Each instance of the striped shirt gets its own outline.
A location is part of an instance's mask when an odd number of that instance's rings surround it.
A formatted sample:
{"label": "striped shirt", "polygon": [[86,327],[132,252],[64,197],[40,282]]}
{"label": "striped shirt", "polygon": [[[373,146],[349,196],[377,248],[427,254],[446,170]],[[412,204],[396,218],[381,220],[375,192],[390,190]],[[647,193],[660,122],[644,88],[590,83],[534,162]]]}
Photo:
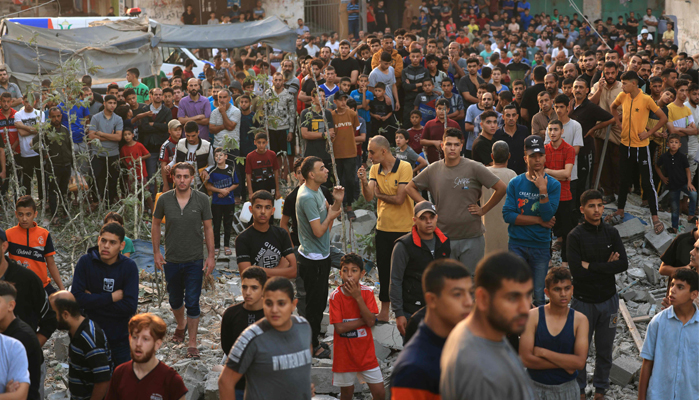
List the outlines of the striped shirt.
{"label": "striped shirt", "polygon": [[111,353],[107,343],[107,339],[101,328],[91,320],[85,318],[71,339],[69,350],[69,388],[72,400],[90,399],[95,384],[110,381],[112,373],[112,366]]}
{"label": "striped shirt", "polygon": [[[359,4],[355,4],[349,3],[347,6],[348,16],[348,20],[350,21],[359,20],[359,12],[360,8]],[[358,11],[354,13],[349,13],[352,11]]]}

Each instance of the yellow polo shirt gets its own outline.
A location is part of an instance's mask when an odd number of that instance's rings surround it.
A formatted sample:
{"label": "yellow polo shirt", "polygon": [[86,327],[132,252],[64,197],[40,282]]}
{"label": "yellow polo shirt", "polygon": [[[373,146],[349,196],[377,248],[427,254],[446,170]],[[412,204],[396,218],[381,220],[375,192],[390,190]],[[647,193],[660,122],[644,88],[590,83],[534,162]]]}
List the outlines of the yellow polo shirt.
{"label": "yellow polo shirt", "polygon": [[645,132],[649,116],[649,112],[655,112],[659,108],[652,99],[651,97],[641,92],[633,99],[629,94],[622,91],[614,101],[613,106],[621,106],[622,110],[622,117],[621,144],[626,146],[635,148],[644,147],[649,145],[649,138],[642,140],[639,139],[639,133]]}
{"label": "yellow polo shirt", "polygon": [[[411,231],[413,224],[412,218],[413,214],[414,203],[410,196],[406,195],[406,200],[400,205],[390,204],[378,199],[377,204],[377,229],[386,232],[407,232]],[[370,168],[369,177],[370,181],[375,181],[381,193],[387,195],[396,195],[398,191],[399,185],[406,185],[413,179],[413,172],[411,166],[408,162],[397,159],[391,171],[387,171],[382,169],[380,164],[375,164]]]}

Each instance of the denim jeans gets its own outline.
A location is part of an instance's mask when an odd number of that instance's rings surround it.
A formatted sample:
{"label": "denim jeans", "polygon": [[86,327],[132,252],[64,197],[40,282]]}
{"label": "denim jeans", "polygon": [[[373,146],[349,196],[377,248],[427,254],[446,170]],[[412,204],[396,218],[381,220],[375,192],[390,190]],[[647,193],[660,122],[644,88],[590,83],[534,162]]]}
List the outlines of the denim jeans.
{"label": "denim jeans", "polygon": [[174,310],[179,310],[183,305],[183,301],[186,308],[188,318],[195,319],[199,317],[200,313],[199,299],[200,299],[203,277],[203,259],[182,263],[176,263],[166,262],[164,269],[170,306]]}
{"label": "denim jeans", "polygon": [[109,343],[110,347],[111,355],[113,364],[115,368],[120,365],[131,360],[130,347],[129,341],[125,340],[117,343]]}
{"label": "denim jeans", "polygon": [[[150,157],[145,160],[147,176],[147,179],[150,180],[158,173],[160,164],[159,159],[159,153],[155,153],[151,152]],[[155,185],[155,180],[153,183],[148,185],[148,191],[151,193],[152,199],[155,199],[156,190]]]}
{"label": "denim jeans", "polygon": [[353,34],[354,38],[359,40],[359,30],[360,22],[359,18],[357,19],[348,21],[348,34]]}
{"label": "denim jeans", "polygon": [[548,271],[549,262],[551,258],[549,248],[537,248],[521,246],[509,243],[508,250],[523,258],[532,269],[534,290],[534,306],[545,305],[544,291],[545,285],[545,278]]}
{"label": "denim jeans", "polygon": [[673,228],[678,229],[679,225],[680,205],[681,192],[685,193],[689,197],[688,214],[690,217],[695,216],[695,212],[697,205],[698,195],[698,191],[690,191],[687,185],[677,190],[671,190],[670,193],[671,194],[672,226]]}

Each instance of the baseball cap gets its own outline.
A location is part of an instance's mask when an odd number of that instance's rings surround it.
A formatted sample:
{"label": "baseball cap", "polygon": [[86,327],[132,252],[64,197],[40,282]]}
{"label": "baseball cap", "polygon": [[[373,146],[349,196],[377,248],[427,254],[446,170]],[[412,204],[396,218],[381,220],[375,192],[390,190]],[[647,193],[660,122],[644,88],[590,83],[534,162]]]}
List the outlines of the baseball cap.
{"label": "baseball cap", "polygon": [[529,155],[534,153],[538,153],[545,154],[544,139],[537,135],[529,135],[524,141],[524,147],[526,155]]}
{"label": "baseball cap", "polygon": [[334,100],[338,100],[342,98],[348,98],[348,95],[339,91],[334,94]]}
{"label": "baseball cap", "polygon": [[415,204],[414,209],[414,215],[415,217],[419,217],[425,212],[432,212],[433,214],[437,214],[435,207],[432,202],[425,200]]}
{"label": "baseball cap", "polygon": [[644,28],[641,30],[641,34],[644,34],[648,33],[648,29]]}
{"label": "baseball cap", "polygon": [[240,82],[236,80],[233,80],[230,85],[230,88],[233,88],[238,90],[243,91],[242,86]]}
{"label": "baseball cap", "polygon": [[178,128],[179,127],[183,125],[176,119],[172,119],[168,124],[168,128],[169,130]]}

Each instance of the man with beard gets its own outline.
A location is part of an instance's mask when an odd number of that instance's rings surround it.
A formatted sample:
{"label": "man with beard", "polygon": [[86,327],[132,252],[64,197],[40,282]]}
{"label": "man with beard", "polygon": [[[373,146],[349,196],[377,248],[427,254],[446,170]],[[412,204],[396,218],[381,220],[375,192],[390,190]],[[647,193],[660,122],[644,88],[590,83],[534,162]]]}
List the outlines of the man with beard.
{"label": "man with beard", "polygon": [[285,80],[284,87],[290,95],[296,97],[297,94],[300,88],[300,83],[298,78],[294,76],[294,62],[290,59],[284,59],[281,64],[281,71]]}
{"label": "man with beard", "polygon": [[503,112],[504,126],[496,131],[493,138],[493,142],[502,141],[508,144],[509,152],[510,156],[507,163],[507,168],[513,170],[516,174],[520,174],[526,171],[526,165],[524,161],[524,141],[529,135],[528,129],[523,125],[518,124],[518,115],[516,106],[511,103],[503,108]]}
{"label": "man with beard", "polygon": [[94,175],[93,193],[96,199],[106,199],[109,204],[117,197],[117,182],[119,175],[119,167],[117,162],[119,158],[119,144],[122,139],[122,132],[124,123],[121,117],[114,113],[118,100],[113,96],[107,95],[104,100],[104,110],[96,115],[91,117],[88,129],[87,139],[92,140],[98,139],[101,145],[98,149],[93,145],[91,150],[92,160],[92,171]]}
{"label": "man with beard", "polygon": [[360,66],[356,58],[350,56],[350,43],[346,40],[342,40],[339,45],[339,52],[340,56],[335,58],[331,61],[330,65],[334,67],[338,78],[348,77],[351,81],[351,85],[356,85],[359,74]]}
{"label": "man with beard", "polygon": [[330,48],[331,47],[325,46],[320,49],[320,50],[318,54],[318,58],[323,62],[323,69],[325,70],[326,67],[329,66],[331,60],[332,52]]}
{"label": "man with beard", "polygon": [[564,65],[563,70],[563,75],[564,79],[569,78],[575,79],[576,78],[578,74],[578,70],[575,64],[573,63],[568,63]]}
{"label": "man with beard", "polygon": [[588,88],[591,86],[591,82],[597,70],[597,66],[596,57],[595,51],[589,50],[584,53],[582,62],[583,66],[583,73],[578,77],[586,80]]}
{"label": "man with beard", "polygon": [[189,121],[193,121],[197,123],[199,127],[199,137],[205,140],[209,140],[209,120],[211,112],[211,105],[207,97],[199,95],[200,85],[198,79],[192,77],[187,84],[187,90],[189,95],[180,100],[177,118],[184,127]]}
{"label": "man with beard", "polygon": [[116,368],[105,400],[135,399],[147,397],[151,399],[174,400],[184,400],[188,391],[181,377],[176,371],[159,360],[155,355],[162,345],[164,337],[167,331],[167,326],[161,318],[153,314],[146,313],[135,315],[129,322],[129,342],[132,360]]}
{"label": "man with beard", "polygon": [[552,106],[553,100],[556,96],[552,97],[548,92],[544,91],[537,95],[537,98],[540,109],[538,113],[533,116],[532,121],[532,135],[537,135],[544,139],[546,134],[547,126],[551,120],[557,120],[558,118]]}
{"label": "man with beard", "polygon": [[489,399],[534,399],[534,393],[529,379],[517,354],[506,339],[506,335],[519,335],[524,331],[527,323],[533,289],[532,275],[529,267],[522,259],[513,253],[499,252],[484,258],[477,267],[475,278],[475,306],[468,317],[457,324],[448,337],[443,349],[441,363],[440,394],[443,400]]}
{"label": "man with beard", "polygon": [[548,73],[545,77],[545,91],[549,94],[551,99],[554,99],[559,93],[558,83],[558,79],[557,74],[553,73]]}
{"label": "man with beard", "polygon": [[391,62],[390,64],[394,69],[395,78],[400,79],[402,71],[404,66],[402,57],[399,53],[394,47],[394,39],[392,35],[385,35],[381,42],[381,49],[375,53],[372,57],[371,62],[372,69],[379,67],[381,62],[381,54],[385,52],[391,55]]}
{"label": "man with beard", "polygon": [[537,96],[538,98],[539,93],[545,90],[544,80],[548,70],[543,66],[536,66],[533,71],[533,77],[534,85],[526,89],[523,94],[520,104],[521,108],[520,107],[521,116],[527,127],[530,128],[533,116],[540,111]]}
{"label": "man with beard", "polygon": [[69,362],[69,388],[72,398],[89,399],[87,398],[103,399],[108,390],[112,374],[112,367],[111,352],[105,334],[98,324],[82,315],[80,305],[70,292],[64,290],[52,294],[49,298],[51,306],[55,312],[58,323],[58,329],[68,331],[70,341],[68,358]]}
{"label": "man with beard", "polygon": [[11,107],[17,111],[21,107],[22,103],[22,94],[17,84],[9,82],[9,74],[3,66],[0,70],[0,94],[7,92],[11,94]]}

